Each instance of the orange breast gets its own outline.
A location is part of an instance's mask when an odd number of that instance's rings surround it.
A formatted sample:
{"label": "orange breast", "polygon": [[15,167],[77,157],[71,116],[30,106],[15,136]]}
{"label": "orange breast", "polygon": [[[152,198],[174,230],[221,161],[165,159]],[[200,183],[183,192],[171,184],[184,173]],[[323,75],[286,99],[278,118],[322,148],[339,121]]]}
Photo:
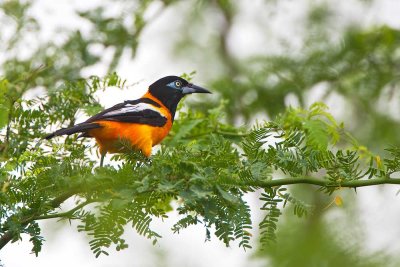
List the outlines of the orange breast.
{"label": "orange breast", "polygon": [[101,153],[121,153],[129,151],[132,148],[141,150],[144,155],[148,157],[151,155],[152,146],[159,144],[167,135],[171,128],[172,124],[169,120],[164,127],[156,127],[148,125],[142,124],[127,123],[111,121],[95,121],[99,124],[103,127],[101,128],[90,130],[89,134],[94,137],[99,145]]}
{"label": "orange breast", "polygon": [[[172,120],[171,115],[167,108],[157,99],[148,93],[143,96],[152,99],[161,105],[161,107],[156,109],[167,118],[166,124],[162,127],[157,127],[144,124],[131,123],[112,121],[95,121],[103,127],[88,131],[89,135],[95,138],[100,148],[100,152],[103,154],[108,153],[121,153],[125,152],[131,148],[141,150],[144,155],[149,157],[151,154],[152,147],[160,143],[168,134],[172,126]],[[127,144],[131,146],[127,148]]]}

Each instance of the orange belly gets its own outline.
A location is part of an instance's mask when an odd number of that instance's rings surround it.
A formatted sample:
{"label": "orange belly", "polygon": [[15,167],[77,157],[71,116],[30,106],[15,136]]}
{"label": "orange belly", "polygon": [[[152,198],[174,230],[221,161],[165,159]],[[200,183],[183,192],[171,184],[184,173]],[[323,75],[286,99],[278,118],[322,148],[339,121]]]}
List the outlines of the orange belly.
{"label": "orange belly", "polygon": [[112,121],[96,121],[96,123],[100,124],[103,128],[93,129],[88,132],[89,135],[95,138],[100,148],[100,154],[111,153],[121,153],[129,151],[131,148],[139,150],[148,158],[151,154],[152,147],[158,144],[166,137],[172,126],[171,122],[167,122],[163,127],[156,127],[143,124],[127,123]]}

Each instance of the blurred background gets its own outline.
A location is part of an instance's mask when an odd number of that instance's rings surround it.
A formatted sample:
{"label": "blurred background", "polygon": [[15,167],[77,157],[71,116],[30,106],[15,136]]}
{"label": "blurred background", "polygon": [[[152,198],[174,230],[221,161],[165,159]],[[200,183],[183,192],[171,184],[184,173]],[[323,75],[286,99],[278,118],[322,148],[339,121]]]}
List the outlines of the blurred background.
{"label": "blurred background", "polygon": [[[251,125],[258,121],[271,119],[291,105],[306,107],[316,101],[323,101],[330,107],[330,111],[362,144],[375,153],[385,154],[385,148],[400,145],[400,1],[394,0],[295,0],[237,0],[145,0],[141,1],[131,0],[38,0],[32,1],[0,0],[0,75],[12,80],[32,71],[40,70],[39,75],[14,93],[27,98],[33,98],[59,86],[65,81],[97,75],[102,76],[115,71],[132,85],[125,91],[107,90],[98,96],[102,104],[107,107],[123,100],[139,97],[154,80],[166,75],[196,72],[193,80],[215,92],[213,102],[199,103],[192,99],[184,101],[194,108],[205,110],[218,104],[221,99],[230,100],[226,108],[226,120],[238,126]],[[245,251],[234,246],[227,248],[215,238],[205,243],[205,229],[193,226],[177,236],[169,230],[178,216],[172,212],[169,219],[154,226],[164,235],[157,247],[128,228],[125,234],[130,247],[122,252],[111,251],[110,256],[95,259],[89,248],[85,235],[77,232],[75,225],[51,221],[42,223],[43,235],[47,240],[38,258],[29,253],[30,245],[23,241],[8,245],[0,254],[1,264],[8,267],[23,266],[284,266],[400,266],[400,222],[398,186],[383,186],[353,190],[340,190],[330,197],[322,196],[314,186],[290,186],[292,192],[313,208],[313,214],[299,220],[289,208],[280,220],[277,235],[278,243],[265,252],[257,249],[257,236],[253,236],[253,250]],[[252,206],[255,224],[261,217],[257,194],[246,196]],[[343,200],[342,205],[331,205],[338,196]]]}

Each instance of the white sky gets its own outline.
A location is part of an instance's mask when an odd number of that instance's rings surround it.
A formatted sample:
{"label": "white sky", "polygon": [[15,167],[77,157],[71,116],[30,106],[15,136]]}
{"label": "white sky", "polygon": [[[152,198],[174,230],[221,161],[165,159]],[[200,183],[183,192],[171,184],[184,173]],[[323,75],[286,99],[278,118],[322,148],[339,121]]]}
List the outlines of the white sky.
{"label": "white sky", "polygon": [[[227,248],[213,236],[211,242],[204,243],[205,232],[202,227],[191,227],[178,234],[172,234],[170,228],[177,219],[176,213],[172,213],[166,222],[155,222],[154,226],[163,236],[159,245],[153,247],[149,241],[137,235],[134,230],[127,228],[126,235],[130,248],[120,252],[110,249],[110,256],[105,256],[95,259],[89,248],[88,241],[83,233],[77,233],[75,225],[50,222],[41,223],[45,242],[39,257],[28,254],[31,248],[26,240],[9,245],[0,252],[1,262],[7,267],[66,266],[156,266],[159,259],[165,259],[169,266],[209,266],[230,266],[234,267],[247,266],[261,266],[261,263],[250,259],[251,251],[245,252],[234,244],[231,248]],[[118,74],[132,82],[142,81],[133,90],[123,91],[109,90],[99,96],[101,101],[106,107],[127,99],[137,98],[145,91],[148,84],[162,76],[170,74],[179,74],[195,70],[199,71],[195,81],[200,84],[207,71],[197,68],[196,63],[180,62],[171,57],[165,37],[174,34],[170,22],[175,15],[175,10],[171,8],[150,25],[143,33],[137,56],[134,60],[124,58],[118,68]],[[299,39],[301,29],[297,22],[304,16],[308,1],[280,1],[275,16],[269,16],[263,9],[263,0],[254,0],[250,6],[247,1],[241,1],[241,14],[232,31],[230,49],[240,57],[246,57],[253,53],[280,52],[280,44],[277,37],[286,37],[292,39],[294,48]],[[359,189],[357,194],[348,199],[360,203],[361,221],[366,227],[368,235],[366,247],[371,250],[386,248],[394,254],[400,253],[400,244],[393,242],[400,233],[400,217],[396,216],[400,207],[400,202],[396,194],[398,186],[381,186],[383,187],[363,188]],[[82,27],[84,32],[89,30],[88,26],[77,18],[72,11],[72,7],[85,8],[98,5],[100,0],[83,1],[75,0],[37,0],[33,14],[43,22],[44,30],[39,38],[48,39],[58,26]],[[356,1],[336,1],[336,7],[343,19],[343,24],[352,21],[360,21],[366,26],[378,23],[384,23],[400,28],[400,0],[385,0],[375,1],[372,8],[365,9]],[[84,70],[84,75],[105,75],[105,69],[102,64]],[[257,207],[257,195],[246,196],[252,207]],[[331,110],[336,116],[345,115],[335,108],[335,100],[331,100]],[[111,51],[105,51],[104,62],[110,61]],[[259,215],[255,212],[254,216],[256,223]],[[271,34],[266,37],[265,31]]]}

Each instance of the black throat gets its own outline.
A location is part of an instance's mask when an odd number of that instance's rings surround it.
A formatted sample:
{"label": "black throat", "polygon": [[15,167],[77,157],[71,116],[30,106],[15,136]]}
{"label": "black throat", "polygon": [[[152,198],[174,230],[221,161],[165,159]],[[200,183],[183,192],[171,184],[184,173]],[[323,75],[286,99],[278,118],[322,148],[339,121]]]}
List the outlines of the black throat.
{"label": "black throat", "polygon": [[168,108],[171,114],[172,120],[174,120],[174,118],[179,101],[182,99],[183,95],[178,91],[174,91],[168,88],[168,89],[160,87],[157,88],[150,88],[150,93],[155,97],[160,100],[161,103],[167,108]]}

